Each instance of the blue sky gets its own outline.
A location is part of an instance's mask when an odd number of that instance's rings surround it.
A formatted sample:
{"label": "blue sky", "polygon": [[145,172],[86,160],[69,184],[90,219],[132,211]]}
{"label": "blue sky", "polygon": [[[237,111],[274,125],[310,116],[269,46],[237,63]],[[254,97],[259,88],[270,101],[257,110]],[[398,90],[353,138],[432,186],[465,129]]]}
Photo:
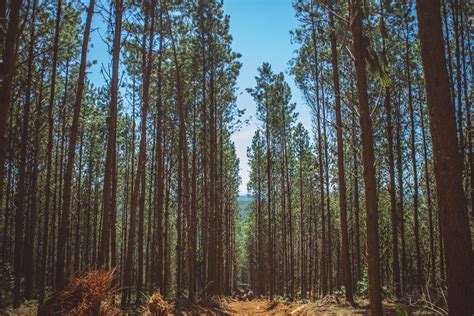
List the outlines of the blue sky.
{"label": "blue sky", "polygon": [[[232,136],[240,163],[240,173],[242,180],[239,190],[240,194],[246,194],[249,175],[249,170],[247,158],[247,149],[257,128],[255,113],[256,106],[252,98],[244,89],[254,87],[257,69],[264,62],[269,62],[274,72],[284,72],[286,79],[292,90],[293,101],[297,104],[296,111],[300,113],[299,119],[309,131],[311,126],[310,112],[302,99],[302,94],[296,87],[293,79],[288,73],[288,63],[293,56],[297,46],[291,44],[289,31],[296,28],[297,24],[292,5],[292,0],[224,0],[224,14],[230,15],[230,32],[233,37],[233,50],[243,55],[240,60],[243,65],[237,82],[239,89],[237,101],[238,108],[246,109],[245,117],[250,119],[248,124]],[[108,69],[111,58],[107,52],[107,47],[103,41],[105,37],[105,24],[101,21],[102,17],[96,15],[93,22],[95,29],[91,35],[90,59],[98,62],[89,69],[88,78],[97,86],[104,86],[105,80],[100,72],[101,68]]]}
{"label": "blue sky", "polygon": [[311,124],[309,111],[302,99],[302,94],[295,85],[293,77],[287,74],[289,68],[288,63],[293,56],[297,46],[291,44],[289,31],[296,28],[297,24],[291,0],[224,0],[224,12],[230,16],[230,32],[233,37],[233,49],[242,54],[241,62],[243,63],[238,81],[238,85],[240,90],[237,101],[238,107],[246,109],[246,116],[252,118],[249,124],[232,136],[240,162],[240,174],[242,178],[242,183],[239,190],[241,194],[247,193],[248,172],[249,171],[246,152],[257,127],[255,117],[255,104],[252,98],[244,89],[254,87],[258,67],[264,62],[269,62],[275,72],[283,71],[292,91],[293,101],[297,104],[296,111],[300,113],[299,119],[309,131]]}

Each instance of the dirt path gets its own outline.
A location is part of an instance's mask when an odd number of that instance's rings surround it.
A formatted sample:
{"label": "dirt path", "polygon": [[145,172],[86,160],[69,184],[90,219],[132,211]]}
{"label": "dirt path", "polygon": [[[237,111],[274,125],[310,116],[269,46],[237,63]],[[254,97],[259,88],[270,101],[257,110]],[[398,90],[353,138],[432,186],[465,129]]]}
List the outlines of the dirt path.
{"label": "dirt path", "polygon": [[263,315],[288,315],[290,311],[290,307],[279,303],[273,303],[267,300],[255,300],[251,301],[235,301],[230,303],[229,306],[230,307],[228,311],[235,315],[256,315],[254,314]]}
{"label": "dirt path", "polygon": [[[233,315],[307,315],[330,316],[364,315],[369,315],[368,306],[360,307],[351,307],[350,305],[342,303],[320,302],[316,302],[304,304],[299,304],[291,306],[265,300],[255,300],[251,301],[232,301],[228,306],[227,312]],[[387,315],[396,315],[394,305],[388,303],[384,303],[384,313]]]}
{"label": "dirt path", "polygon": [[[202,308],[183,311],[175,315],[263,315],[305,315],[330,316],[369,315],[368,306],[368,301],[359,301],[361,307],[355,308],[342,302],[335,302],[326,298],[316,302],[306,303],[297,303],[291,306],[276,302],[272,302],[265,299],[261,299],[249,301],[236,301],[229,299],[223,308],[219,309],[208,309]],[[21,306],[17,309],[0,310],[0,316],[7,315],[36,315],[37,308],[35,304]],[[396,315],[395,310],[396,305],[392,303],[384,302],[384,315]],[[422,315],[433,315],[431,313]]]}

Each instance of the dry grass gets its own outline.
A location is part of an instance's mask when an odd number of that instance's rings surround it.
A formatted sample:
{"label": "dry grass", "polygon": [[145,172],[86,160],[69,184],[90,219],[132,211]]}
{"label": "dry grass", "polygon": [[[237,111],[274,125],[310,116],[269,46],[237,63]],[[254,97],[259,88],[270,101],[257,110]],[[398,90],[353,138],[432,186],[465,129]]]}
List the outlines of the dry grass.
{"label": "dry grass", "polygon": [[109,270],[100,269],[91,271],[79,276],[72,277],[64,290],[52,296],[45,304],[45,305],[39,313],[41,315],[52,315],[56,314],[67,315],[115,315],[119,314],[118,310],[111,304],[114,291],[113,283],[115,270]]}
{"label": "dry grass", "polygon": [[230,314],[231,308],[229,303],[233,301],[227,297],[220,295],[216,295],[214,296],[209,296],[204,298],[200,303],[201,306],[219,314],[222,315]]}
{"label": "dry grass", "polygon": [[156,315],[161,316],[168,315],[172,314],[172,310],[170,305],[168,303],[161,295],[158,291],[153,294],[149,299],[147,305],[145,313],[145,315]]}

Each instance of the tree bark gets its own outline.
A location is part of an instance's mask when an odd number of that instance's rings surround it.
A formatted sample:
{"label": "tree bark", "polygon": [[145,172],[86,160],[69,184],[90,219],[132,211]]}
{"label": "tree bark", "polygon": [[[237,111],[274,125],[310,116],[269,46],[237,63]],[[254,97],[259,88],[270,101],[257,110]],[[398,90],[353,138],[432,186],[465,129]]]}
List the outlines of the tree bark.
{"label": "tree bark", "polygon": [[429,229],[430,251],[430,284],[434,287],[436,284],[436,259],[434,237],[433,205],[432,198],[431,183],[429,170],[428,151],[428,142],[426,134],[423,111],[421,93],[422,89],[420,85],[419,90],[419,107],[421,123],[421,128],[423,144],[424,171],[425,175],[425,183],[426,193],[427,205],[429,220]]}
{"label": "tree bark", "polygon": [[45,191],[44,214],[42,246],[41,265],[40,263],[41,270],[39,273],[39,295],[38,304],[41,308],[43,304],[45,296],[45,276],[47,268],[46,263],[48,247],[49,223],[49,215],[51,195],[51,185],[52,163],[53,145],[54,123],[54,115],[53,117],[56,84],[56,79],[58,56],[59,38],[62,8],[62,0],[58,0],[57,6],[54,37],[53,48],[53,53],[51,71],[51,83],[48,110],[48,132],[47,155],[47,168],[46,173]]}
{"label": "tree bark", "polygon": [[3,63],[0,68],[0,78],[1,82],[0,95],[0,204],[2,200],[1,195],[3,191],[4,167],[7,143],[5,138],[12,99],[12,86],[15,73],[16,61],[17,57],[16,50],[17,45],[20,20],[20,9],[22,5],[22,0],[12,0],[10,4],[9,21],[6,32],[5,37],[4,49],[2,53],[2,57]]}
{"label": "tree bark", "polygon": [[450,97],[450,89],[446,67],[446,61],[443,49],[444,46],[441,27],[440,4],[439,0],[417,0],[417,13],[421,51],[432,139],[435,175],[437,185],[438,201],[446,255],[448,294],[448,305],[449,313],[453,315],[468,315],[474,313],[474,304],[472,300],[474,296],[474,287],[472,266],[473,262],[467,205],[462,186],[462,158],[457,144],[455,115]]}
{"label": "tree bark", "polygon": [[409,31],[408,22],[406,28],[407,35],[406,42],[406,68],[408,91],[408,102],[410,121],[410,128],[411,154],[413,178],[413,205],[415,245],[416,253],[416,276],[417,274],[416,283],[418,288],[423,288],[423,272],[422,268],[421,245],[419,229],[420,224],[419,221],[419,201],[418,178],[418,171],[416,155],[416,145],[415,122],[415,118],[413,102],[413,96],[411,74],[411,61],[410,52]]}
{"label": "tree bark", "polygon": [[113,174],[116,167],[114,163],[116,159],[116,125],[118,106],[118,85],[121,37],[122,21],[123,5],[122,0],[114,0],[115,16],[114,35],[112,53],[112,64],[111,97],[109,108],[109,116],[107,121],[108,129],[107,149],[104,181],[103,194],[103,198],[104,208],[102,224],[102,235],[97,265],[107,267],[109,263],[105,261],[109,248],[110,231],[111,229],[110,220],[113,202],[111,198],[115,195],[113,191]]}
{"label": "tree bark", "polygon": [[56,289],[58,290],[63,288],[65,284],[65,255],[67,238],[69,234],[70,214],[70,205],[72,186],[73,169],[76,150],[76,145],[79,126],[79,121],[81,109],[82,98],[84,90],[86,73],[88,46],[93,14],[94,10],[95,0],[90,0],[87,16],[83,39],[81,55],[81,60],[79,70],[79,75],[74,106],[73,121],[71,127],[68,151],[68,157],[66,169],[64,177],[64,187],[62,213],[62,221],[59,229],[57,251],[56,276]]}
{"label": "tree bark", "polygon": [[[27,152],[29,133],[29,125],[31,106],[31,101],[33,73],[34,51],[35,46],[36,28],[35,22],[36,18],[36,9],[38,1],[35,0],[32,9],[32,16],[28,54],[27,78],[23,116],[21,138],[18,176],[17,193],[15,201],[16,212],[15,219],[15,233],[14,256],[15,287],[14,290],[14,307],[18,307],[21,302],[21,281],[23,270],[23,259],[24,245],[23,241],[24,227],[24,220],[28,221],[27,210],[25,206],[25,201],[27,193],[27,181],[26,176]],[[1,167],[3,170],[3,160],[2,162]]]}
{"label": "tree bark", "polygon": [[361,0],[351,0],[351,6],[354,19],[351,26],[353,37],[355,64],[357,79],[357,87],[359,98],[360,123],[362,134],[362,146],[365,189],[366,219],[367,241],[367,253],[369,284],[369,290],[370,310],[372,315],[383,315],[381,299],[380,272],[378,234],[378,225],[377,184],[375,174],[375,164],[373,142],[372,120],[370,116],[370,110],[368,102],[366,63],[365,57],[367,48],[363,34],[362,13],[362,4]]}
{"label": "tree bark", "polygon": [[345,175],[344,155],[343,132],[339,80],[339,75],[337,49],[337,44],[335,30],[335,26],[332,2],[330,3],[330,26],[331,58],[332,66],[335,101],[336,125],[335,125],[337,137],[337,163],[338,171],[339,193],[340,223],[342,262],[342,272],[343,282],[345,289],[345,297],[347,302],[353,303],[352,284],[350,271],[351,267],[349,248],[348,226],[347,219],[347,199]]}

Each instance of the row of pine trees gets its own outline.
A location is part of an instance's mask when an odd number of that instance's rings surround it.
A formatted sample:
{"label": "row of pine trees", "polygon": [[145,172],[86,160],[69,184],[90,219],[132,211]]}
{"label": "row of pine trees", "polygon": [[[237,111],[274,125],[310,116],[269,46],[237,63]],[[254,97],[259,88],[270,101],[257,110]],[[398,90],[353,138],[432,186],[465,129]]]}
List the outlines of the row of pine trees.
{"label": "row of pine trees", "polygon": [[[228,16],[224,15],[221,2],[156,0],[140,1],[75,1],[11,0],[1,2],[2,43],[0,149],[1,305],[19,305],[26,300],[38,300],[41,306],[53,292],[62,290],[70,277],[98,267],[115,269],[115,284],[120,290],[122,307],[141,303],[147,293],[158,291],[166,297],[185,297],[192,300],[219,293],[230,294],[237,277],[235,252],[238,221],[237,193],[240,182],[238,160],[230,136],[241,124],[241,112],[235,104],[236,81],[240,68],[239,55],[232,51]],[[92,38],[102,40],[107,63],[96,67]],[[95,87],[89,79],[91,69],[106,83]]]}
{"label": "row of pine trees", "polygon": [[274,73],[266,62],[258,70],[255,88],[249,90],[257,106],[258,127],[248,151],[250,174],[249,190],[255,197],[248,223],[246,272],[253,288],[260,294],[312,299],[342,291],[349,302],[354,302],[354,294],[370,296],[372,315],[382,315],[380,300],[383,294],[388,298],[432,297],[432,303],[443,305],[443,294],[447,286],[450,315],[468,314],[472,287],[472,251],[468,208],[473,190],[472,131],[470,100],[472,81],[467,3],[455,0],[441,1],[326,1],[298,0],[293,3],[298,25],[291,35],[298,48],[289,68],[311,113],[312,125],[309,131],[297,123],[295,105],[291,103],[291,93],[282,73]]}

